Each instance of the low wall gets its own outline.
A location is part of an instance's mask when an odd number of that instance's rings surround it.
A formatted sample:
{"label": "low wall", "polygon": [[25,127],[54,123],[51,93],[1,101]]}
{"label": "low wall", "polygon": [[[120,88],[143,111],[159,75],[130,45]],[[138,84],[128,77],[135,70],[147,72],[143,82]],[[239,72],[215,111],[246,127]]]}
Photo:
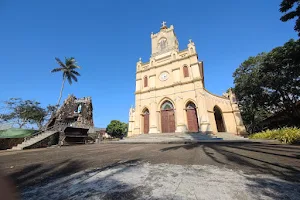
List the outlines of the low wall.
{"label": "low wall", "polygon": [[0,150],[3,150],[10,149],[15,146],[16,146],[24,141],[24,138],[0,138]]}

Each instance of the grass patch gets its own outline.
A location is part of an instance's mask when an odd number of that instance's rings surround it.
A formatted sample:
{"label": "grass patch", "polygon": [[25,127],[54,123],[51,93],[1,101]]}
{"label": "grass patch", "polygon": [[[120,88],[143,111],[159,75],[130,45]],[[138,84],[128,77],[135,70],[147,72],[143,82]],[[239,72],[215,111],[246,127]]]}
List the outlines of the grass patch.
{"label": "grass patch", "polygon": [[300,143],[300,129],[295,127],[291,128],[285,127],[287,128],[276,129],[272,130],[268,130],[254,134],[249,136],[250,139],[272,139],[277,140],[283,143],[289,144],[293,144]]}

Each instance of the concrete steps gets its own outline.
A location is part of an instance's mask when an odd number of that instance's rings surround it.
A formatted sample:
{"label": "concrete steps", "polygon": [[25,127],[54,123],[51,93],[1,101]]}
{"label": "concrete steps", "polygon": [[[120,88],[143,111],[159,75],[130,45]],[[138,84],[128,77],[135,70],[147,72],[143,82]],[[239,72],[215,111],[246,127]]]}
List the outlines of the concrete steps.
{"label": "concrete steps", "polygon": [[145,134],[137,135],[118,141],[113,141],[110,143],[186,143],[205,142],[226,142],[230,141],[237,142],[249,141],[248,139],[241,136],[234,135],[233,133],[222,132],[222,133],[213,134],[205,133],[161,133]]}
{"label": "concrete steps", "polygon": [[26,147],[28,147],[39,142],[44,139],[58,132],[59,131],[46,131],[42,133],[37,135],[32,138],[28,139],[30,140],[25,141],[20,144],[19,143],[16,147],[15,145],[12,149],[9,150],[22,150]]}

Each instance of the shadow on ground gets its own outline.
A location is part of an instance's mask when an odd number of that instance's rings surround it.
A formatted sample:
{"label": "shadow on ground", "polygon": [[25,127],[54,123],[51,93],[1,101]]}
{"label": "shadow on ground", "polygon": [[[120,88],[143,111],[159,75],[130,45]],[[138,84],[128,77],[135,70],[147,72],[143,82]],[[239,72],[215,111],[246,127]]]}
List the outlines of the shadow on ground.
{"label": "shadow on ground", "polygon": [[[285,194],[279,195],[273,191],[279,188],[293,190],[300,192],[300,146],[285,145],[277,144],[255,143],[235,143],[218,143],[188,144],[169,147],[161,149],[162,152],[170,151],[174,151],[184,148],[182,149],[190,150],[195,148],[199,148],[211,159],[217,163],[230,168],[241,169],[249,175],[259,175],[256,177],[250,177],[246,176],[247,179],[253,183],[248,186],[254,191],[258,191],[259,188],[269,188],[264,190],[262,195],[268,196],[274,199],[290,199]],[[269,174],[279,178],[275,180],[273,179],[258,178],[260,174]],[[296,183],[297,187],[294,187]]]}
{"label": "shadow on ground", "polygon": [[256,143],[238,143],[235,142],[231,143],[213,143],[193,144],[189,144],[173,146],[161,149],[162,152],[175,150],[184,149],[190,150],[196,148],[201,148],[207,157],[220,164],[223,164],[227,166],[239,166],[243,169],[254,169],[258,172],[269,174],[271,174],[277,177],[293,181],[300,181],[300,162],[299,158],[300,154],[300,146],[292,146],[276,144]]}
{"label": "shadow on ground", "polygon": [[[101,197],[101,199],[134,199],[143,195],[140,193],[148,190],[133,187],[117,181],[119,180],[110,179],[111,176],[122,173],[128,170],[133,166],[135,166],[141,161],[137,159],[122,162],[117,162],[107,166],[90,170],[84,171],[84,167],[79,163],[81,162],[67,160],[55,165],[45,165],[37,164],[29,166],[18,172],[11,174],[10,177],[19,187],[19,192],[21,193],[22,199],[66,199],[71,198],[82,199],[94,196]],[[101,172],[112,168],[117,168],[114,172],[108,174],[102,178],[94,181],[86,181],[88,178],[89,180]],[[106,179],[107,185],[99,185],[99,183],[103,183]],[[110,187],[111,192],[100,192],[103,191],[107,191],[107,187]],[[105,187],[98,189],[94,187]]]}
{"label": "shadow on ground", "polygon": [[11,174],[10,177],[18,187],[19,188],[21,189],[26,186],[31,186],[44,184],[66,176],[70,175],[79,171],[83,169],[81,166],[81,163],[77,161],[66,160],[55,165],[37,164],[30,165],[17,172]]}

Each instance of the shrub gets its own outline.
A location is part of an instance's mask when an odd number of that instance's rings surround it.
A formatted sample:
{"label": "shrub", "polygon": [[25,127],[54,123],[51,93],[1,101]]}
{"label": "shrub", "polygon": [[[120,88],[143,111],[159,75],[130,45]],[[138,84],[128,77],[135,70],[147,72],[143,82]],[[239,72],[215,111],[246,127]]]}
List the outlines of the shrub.
{"label": "shrub", "polygon": [[299,143],[300,141],[300,129],[295,127],[291,128],[286,127],[286,128],[277,129],[271,130],[267,130],[262,132],[256,133],[250,136],[249,137],[249,138],[254,139],[273,139],[278,140],[283,143],[292,144]]}
{"label": "shrub", "polygon": [[107,125],[106,131],[109,135],[113,137],[120,138],[122,139],[127,131],[127,124],[119,121],[120,120],[112,120],[108,126]]}

